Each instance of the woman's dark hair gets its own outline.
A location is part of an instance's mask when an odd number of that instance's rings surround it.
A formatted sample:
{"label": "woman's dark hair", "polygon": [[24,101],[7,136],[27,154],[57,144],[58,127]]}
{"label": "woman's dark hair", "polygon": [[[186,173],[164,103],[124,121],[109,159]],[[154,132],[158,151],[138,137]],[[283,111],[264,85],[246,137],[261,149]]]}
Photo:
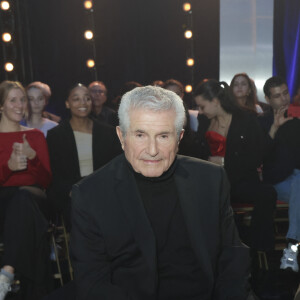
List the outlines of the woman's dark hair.
{"label": "woman's dark hair", "polygon": [[210,80],[203,81],[199,83],[196,87],[194,94],[195,98],[197,96],[202,96],[205,100],[212,101],[216,97],[219,101],[221,106],[227,113],[232,113],[238,110],[239,110],[239,108],[237,104],[227,83],[223,81],[221,82],[218,81],[214,79],[208,79]]}
{"label": "woman's dark hair", "polygon": [[244,109],[252,111],[256,113],[257,112],[256,108],[256,104],[258,103],[257,95],[256,94],[256,87],[254,81],[245,73],[237,73],[239,74],[235,74],[231,81],[230,86],[231,91],[233,94],[233,88],[235,80],[238,77],[243,77],[247,80],[250,91],[249,95],[247,95],[247,98],[245,104],[241,107],[244,108]]}

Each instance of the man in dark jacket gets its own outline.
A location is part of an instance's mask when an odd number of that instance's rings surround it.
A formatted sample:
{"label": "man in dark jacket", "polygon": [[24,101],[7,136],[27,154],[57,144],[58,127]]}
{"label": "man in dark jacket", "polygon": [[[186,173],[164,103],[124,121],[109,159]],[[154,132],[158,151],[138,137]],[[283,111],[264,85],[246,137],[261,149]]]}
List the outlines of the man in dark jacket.
{"label": "man in dark jacket", "polygon": [[248,278],[249,256],[248,249],[240,242],[229,203],[229,185],[223,168],[201,160],[175,155],[184,132],[185,113],[182,101],[176,94],[158,87],[137,87],[123,96],[119,110],[120,127],[116,130],[125,154],[116,158],[103,168],[74,186],[72,192],[72,222],[71,244],[76,284],[79,299],[149,300],[178,299],[246,299],[248,295]]}
{"label": "man in dark jacket", "polygon": [[289,229],[287,234],[288,246],[284,251],[280,267],[283,269],[290,268],[297,273],[298,269],[297,257],[298,253],[298,246],[300,239],[300,157],[299,148],[300,150],[300,120],[296,118],[287,117],[286,113],[290,103],[290,96],[287,84],[285,80],[276,76],[268,79],[264,86],[264,91],[266,99],[272,108],[272,111],[259,118],[262,126],[267,134],[267,147],[263,170],[263,175],[264,181],[273,184],[277,192],[279,200],[289,203]]}

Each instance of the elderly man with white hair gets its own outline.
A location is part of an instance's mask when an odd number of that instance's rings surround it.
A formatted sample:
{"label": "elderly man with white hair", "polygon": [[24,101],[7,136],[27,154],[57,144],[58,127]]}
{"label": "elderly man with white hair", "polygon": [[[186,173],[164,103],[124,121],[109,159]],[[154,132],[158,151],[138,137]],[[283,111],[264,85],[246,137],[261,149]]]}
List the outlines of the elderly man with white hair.
{"label": "elderly man with white hair", "polygon": [[248,279],[249,255],[248,250],[239,240],[229,202],[229,185],[223,168],[197,159],[177,155],[178,146],[184,133],[185,112],[182,101],[176,94],[158,87],[149,86],[136,88],[123,96],[119,110],[119,125],[117,131],[124,153],[73,187],[72,194],[72,222],[71,245],[78,299],[149,300],[160,299],[184,300],[207,299],[246,299],[248,295]]}

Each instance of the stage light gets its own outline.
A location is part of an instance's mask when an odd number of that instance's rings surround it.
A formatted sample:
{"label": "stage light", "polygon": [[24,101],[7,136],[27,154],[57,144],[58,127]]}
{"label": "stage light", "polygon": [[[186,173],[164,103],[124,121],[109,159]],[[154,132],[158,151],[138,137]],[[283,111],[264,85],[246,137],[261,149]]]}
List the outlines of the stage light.
{"label": "stage light", "polygon": [[93,37],[93,32],[89,30],[87,30],[86,32],[85,30],[84,36],[87,40],[91,40]]}
{"label": "stage light", "polygon": [[7,1],[1,1],[0,6],[2,10],[9,10],[10,6],[10,3]]}
{"label": "stage light", "polygon": [[4,69],[8,72],[9,72],[13,71],[14,67],[14,66],[11,62],[7,62],[6,64],[5,62]]}
{"label": "stage light", "polygon": [[194,59],[192,58],[188,58],[186,62],[187,66],[193,66],[194,64]]}
{"label": "stage light", "polygon": [[12,38],[11,35],[12,34],[5,32],[7,33],[3,33],[2,36],[2,40],[5,42],[10,42]]}
{"label": "stage light", "polygon": [[92,1],[84,1],[84,5],[85,9],[89,10],[90,9],[94,6],[93,5]]}
{"label": "stage light", "polygon": [[186,30],[184,34],[185,38],[188,39],[192,38],[192,31],[190,30]]}
{"label": "stage light", "polygon": [[192,86],[191,85],[187,85],[185,86],[185,90],[187,93],[191,93],[192,91]]}
{"label": "stage light", "polygon": [[187,2],[183,4],[183,10],[187,12],[191,10],[191,4]]}
{"label": "stage light", "polygon": [[90,60],[87,60],[86,64],[88,68],[93,68],[95,65],[95,61],[92,59],[88,59]]}

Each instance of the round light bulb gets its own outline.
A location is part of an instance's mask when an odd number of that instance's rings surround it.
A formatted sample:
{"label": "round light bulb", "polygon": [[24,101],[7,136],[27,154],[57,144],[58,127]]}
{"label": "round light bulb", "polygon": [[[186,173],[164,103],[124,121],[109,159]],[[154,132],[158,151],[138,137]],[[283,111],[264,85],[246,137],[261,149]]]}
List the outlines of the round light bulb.
{"label": "round light bulb", "polygon": [[13,71],[14,67],[14,66],[11,62],[7,62],[4,66],[4,69],[8,72],[9,72]]}
{"label": "round light bulb", "polygon": [[86,32],[85,30],[84,36],[87,40],[91,40],[93,37],[93,32],[89,30],[87,30]]}
{"label": "round light bulb", "polygon": [[192,31],[190,30],[186,30],[184,34],[184,35],[186,39],[190,39],[192,36]]}
{"label": "round light bulb", "polygon": [[187,85],[185,86],[185,90],[187,93],[191,93],[192,91],[192,86],[191,85]]}
{"label": "round light bulb", "polygon": [[0,6],[2,10],[9,10],[10,6],[10,3],[7,1],[1,1]]}
{"label": "round light bulb", "polygon": [[186,62],[187,66],[193,66],[194,64],[194,59],[192,58],[188,58]]}
{"label": "round light bulb", "polygon": [[95,61],[92,59],[88,59],[90,60],[87,60],[86,64],[88,68],[93,68],[95,65]]}
{"label": "round light bulb", "polygon": [[87,8],[87,10],[92,8],[93,6],[93,5],[92,1],[84,1],[84,6],[86,10]]}
{"label": "round light bulb", "polygon": [[187,2],[183,4],[183,10],[187,12],[191,10],[191,4]]}

